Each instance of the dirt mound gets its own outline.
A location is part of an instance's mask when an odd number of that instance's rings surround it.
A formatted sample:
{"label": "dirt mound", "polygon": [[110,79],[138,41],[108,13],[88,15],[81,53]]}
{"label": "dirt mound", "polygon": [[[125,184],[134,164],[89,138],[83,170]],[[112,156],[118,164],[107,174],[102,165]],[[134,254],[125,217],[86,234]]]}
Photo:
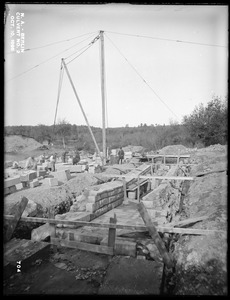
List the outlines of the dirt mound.
{"label": "dirt mound", "polygon": [[209,152],[216,151],[220,152],[224,151],[222,152],[226,151],[227,147],[226,145],[214,144],[216,145],[211,145],[205,148],[199,149],[200,152]]}
{"label": "dirt mound", "polygon": [[182,152],[186,152],[186,148],[187,149],[185,146],[181,145],[170,145],[168,146],[167,146],[163,148],[160,151],[159,149],[159,154],[176,154],[180,153],[181,154]]}
{"label": "dirt mound", "polygon": [[42,206],[44,212],[46,212],[49,207],[52,206],[60,205],[60,203],[65,202],[73,201],[76,196],[80,195],[82,191],[86,188],[99,182],[99,180],[93,176],[93,174],[82,173],[71,179],[67,182],[57,187],[50,188],[48,182],[48,178],[42,180],[42,184],[38,187],[34,188],[25,189],[9,195],[5,197],[5,203],[4,211],[5,209],[5,214],[9,214],[12,207],[16,202],[20,201],[22,195],[27,198]]}
{"label": "dirt mound", "polygon": [[37,149],[37,148],[42,146],[42,144],[41,144],[32,138],[25,137],[18,135],[13,135],[11,136],[6,136],[4,141],[5,145],[5,152],[18,152],[31,151]]}
{"label": "dirt mound", "polygon": [[130,145],[123,147],[123,150],[126,152],[130,152],[130,151],[134,153],[137,152],[141,152],[145,149],[141,146],[135,146]]}

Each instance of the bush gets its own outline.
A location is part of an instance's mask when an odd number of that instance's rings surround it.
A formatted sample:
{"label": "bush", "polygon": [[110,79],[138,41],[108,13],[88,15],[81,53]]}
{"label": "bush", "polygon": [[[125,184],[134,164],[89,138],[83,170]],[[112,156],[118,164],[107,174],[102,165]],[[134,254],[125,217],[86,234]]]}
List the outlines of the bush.
{"label": "bush", "polygon": [[219,143],[224,145],[227,141],[227,99],[223,100],[219,97],[214,97],[211,101],[207,103],[207,107],[201,104],[196,107],[195,108],[191,115],[183,117],[183,123],[187,129],[188,132],[191,136],[195,143],[201,143],[207,146]]}

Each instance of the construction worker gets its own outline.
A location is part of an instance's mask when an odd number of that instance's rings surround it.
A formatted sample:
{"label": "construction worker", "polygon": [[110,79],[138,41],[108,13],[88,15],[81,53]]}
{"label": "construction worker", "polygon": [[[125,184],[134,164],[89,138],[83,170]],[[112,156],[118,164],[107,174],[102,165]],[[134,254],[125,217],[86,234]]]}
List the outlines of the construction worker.
{"label": "construction worker", "polygon": [[29,157],[26,162],[25,169],[28,169],[37,170],[37,163],[34,157],[32,156],[33,157]]}
{"label": "construction worker", "polygon": [[118,152],[118,164],[120,164],[120,160],[122,165],[122,161],[124,158],[124,152],[121,146],[120,149]]}
{"label": "construction worker", "polygon": [[56,153],[52,155],[51,154],[49,161],[50,159],[50,168],[52,172],[55,172],[55,168],[56,158]]}
{"label": "construction worker", "polygon": [[79,150],[75,150],[75,153],[73,157],[73,165],[77,165],[77,164],[80,160],[80,155],[78,151]]}
{"label": "construction worker", "polygon": [[62,153],[62,162],[65,163],[66,159],[66,154],[69,152],[65,151]]}

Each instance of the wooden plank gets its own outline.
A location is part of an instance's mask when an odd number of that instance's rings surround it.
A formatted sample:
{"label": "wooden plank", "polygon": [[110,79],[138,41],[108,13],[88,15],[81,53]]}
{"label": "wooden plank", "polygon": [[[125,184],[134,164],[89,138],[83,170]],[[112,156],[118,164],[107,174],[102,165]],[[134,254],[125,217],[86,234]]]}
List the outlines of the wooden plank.
{"label": "wooden plank", "polygon": [[20,220],[21,216],[23,213],[27,205],[28,201],[29,200],[25,197],[21,197],[21,201],[14,206],[13,211],[13,218],[7,225],[9,226],[6,226],[6,230],[4,238],[4,241],[7,242],[10,240],[16,227],[19,220]]}
{"label": "wooden plank", "polygon": [[137,200],[139,204],[140,201],[140,179],[138,175],[138,181],[137,185],[138,183],[137,190]]}
{"label": "wooden plank", "polygon": [[195,223],[209,218],[209,216],[202,216],[200,217],[190,218],[188,219],[176,222],[172,222],[167,224],[170,226],[176,227],[174,226],[180,227],[185,226],[190,224],[194,224]]}
{"label": "wooden plank", "polygon": [[162,257],[165,264],[169,269],[173,267],[173,262],[171,257],[166,248],[164,243],[158,233],[156,228],[152,222],[152,221],[143,203],[138,203],[137,208],[138,206],[138,210],[143,220],[147,227],[150,234],[160,253]]}
{"label": "wooden plank", "polygon": [[72,248],[81,250],[93,252],[111,255],[115,254],[114,253],[114,249],[111,247],[104,246],[86,243],[76,241],[72,241],[56,238],[51,237],[51,244],[53,244],[57,246],[60,246]]}
{"label": "wooden plank", "polygon": [[[177,154],[161,154],[163,155],[159,154],[155,154],[157,155],[146,155],[147,158],[152,158],[165,157],[163,156],[170,158],[175,158],[179,155]],[[190,158],[190,155],[180,155],[181,158]]]}
{"label": "wooden plank", "polygon": [[[26,222],[39,223],[48,223],[48,219],[50,223],[68,225],[76,225],[92,227],[107,228],[111,228],[122,229],[138,231],[146,231],[148,230],[146,226],[136,225],[118,224],[102,223],[98,223],[82,221],[77,221],[59,220],[55,219],[49,220],[50,219],[44,218],[28,217],[24,217],[19,220]],[[226,231],[222,230],[206,230],[182,228],[174,228],[168,225],[167,223],[167,226],[158,226],[156,227],[158,232],[162,232],[186,234],[201,235],[206,235],[213,234],[217,233],[226,234]],[[12,219],[13,216],[9,215],[5,215],[4,218],[7,219]]]}
{"label": "wooden plank", "polygon": [[[114,248],[115,246],[116,232],[116,228],[109,228],[108,239],[108,247],[110,247]],[[117,222],[116,214],[114,212],[114,218],[110,218],[110,224],[116,224]]]}
{"label": "wooden plank", "polygon": [[158,179],[175,180],[186,180],[193,181],[194,179],[193,177],[171,176],[159,176],[143,175],[133,174],[127,175],[129,174],[124,175],[120,175],[114,174],[103,173],[103,176],[112,177],[123,178],[130,179],[134,179],[139,177],[140,178],[149,179],[147,178],[151,179],[153,178]]}
{"label": "wooden plank", "polygon": [[[128,187],[127,191],[136,191],[138,188],[138,184],[134,183],[132,184]],[[141,181],[140,179],[140,186],[144,185],[148,180],[147,178],[146,180],[144,179]]]}
{"label": "wooden plank", "polygon": [[216,173],[223,172],[227,171],[227,168],[220,170],[214,170],[209,172],[201,173],[194,176],[196,177],[200,177],[211,174]]}

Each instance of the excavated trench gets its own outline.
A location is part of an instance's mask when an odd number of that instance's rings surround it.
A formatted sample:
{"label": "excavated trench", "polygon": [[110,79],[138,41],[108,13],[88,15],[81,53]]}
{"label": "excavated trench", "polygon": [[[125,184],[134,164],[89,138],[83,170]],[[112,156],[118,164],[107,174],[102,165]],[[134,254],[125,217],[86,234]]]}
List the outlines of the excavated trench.
{"label": "excavated trench", "polygon": [[[184,212],[183,205],[183,201],[188,191],[190,185],[190,181],[176,180],[178,181],[172,181],[167,183],[167,187],[165,191],[160,195],[161,199],[158,203],[157,209],[167,210],[166,222],[165,224],[183,219]],[[161,294],[170,295],[172,294],[174,289],[175,289],[175,285],[172,280],[175,273],[175,268],[168,270],[164,264],[161,286]],[[21,221],[18,225],[12,237],[23,239],[30,239],[32,230],[44,224],[42,223],[29,223]],[[72,194],[72,198],[70,198],[53,206],[55,214],[63,214],[69,212],[70,208],[73,203],[75,199],[75,195]],[[160,235],[165,244],[166,248],[170,254],[174,249],[174,244],[178,239],[180,235],[176,234],[160,233]],[[137,255],[144,254],[146,260],[162,262],[161,258],[158,260],[156,256],[154,258],[147,252],[145,247],[137,242]],[[190,167],[180,167],[177,171],[175,176],[189,176]],[[42,211],[35,216],[47,218],[48,216],[48,210]],[[148,232],[145,233],[141,233],[142,238],[152,239]],[[164,185],[166,183],[161,181],[158,187],[162,184]],[[157,168],[155,171],[158,172]]]}

